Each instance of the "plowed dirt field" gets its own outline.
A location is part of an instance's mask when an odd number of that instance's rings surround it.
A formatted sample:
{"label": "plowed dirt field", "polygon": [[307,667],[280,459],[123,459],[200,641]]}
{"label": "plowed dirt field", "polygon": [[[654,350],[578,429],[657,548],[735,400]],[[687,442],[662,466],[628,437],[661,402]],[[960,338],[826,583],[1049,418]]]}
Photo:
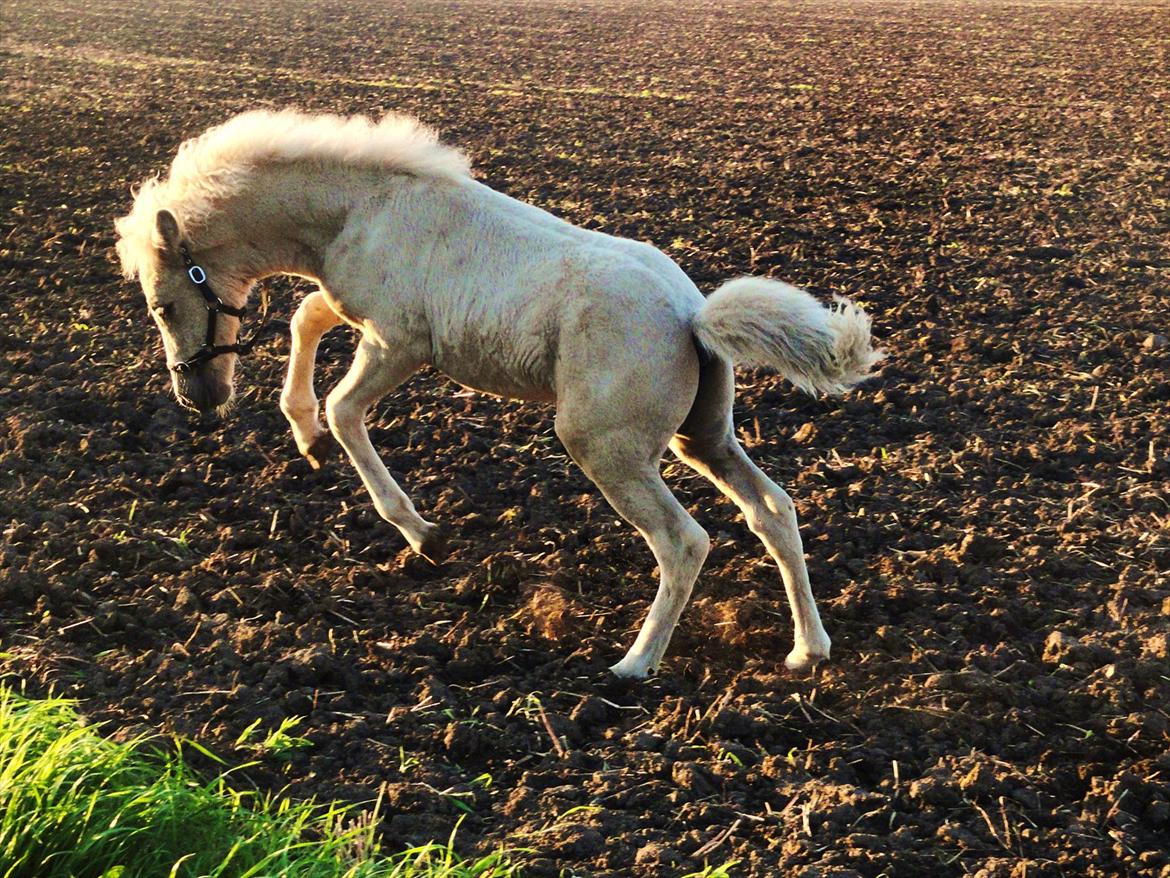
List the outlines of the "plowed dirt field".
{"label": "plowed dirt field", "polygon": [[[382,792],[388,846],[446,837],[459,817],[463,850],[526,847],[527,876],[676,876],[735,859],[731,875],[894,878],[1170,875],[1170,431],[1170,110],[1170,14],[1162,3],[320,2],[5,1],[0,46],[4,67],[0,145],[0,647],[8,680],[77,697],[88,715],[125,731],[189,735],[229,758],[243,729],[299,715],[311,745],[239,776],[262,788],[362,802]],[[180,141],[248,107],[289,105],[336,112],[411,111],[468,151],[486,183],[587,227],[650,241],[672,255],[705,291],[735,274],[769,275],[865,302],[888,357],[880,376],[842,400],[813,400],[764,372],[741,372],[736,421],[753,458],[792,493],[835,658],[807,679],[783,672],[791,625],[778,574],[731,505],[676,460],[664,463],[668,481],[712,537],[712,552],[658,679],[621,683],[604,672],[630,642],[656,586],[652,556],[570,461],[552,433],[552,409],[467,393],[434,372],[418,376],[377,408],[371,435],[425,516],[452,527],[453,556],[438,569],[410,555],[341,460],[315,472],[298,456],[277,403],[288,339],[275,340],[243,362],[240,406],[226,421],[201,420],[173,402],[158,340],[137,288],[119,280],[111,224],[130,207],[129,185],[165,167]],[[318,386],[327,389],[346,368],[355,338],[344,328],[326,337]],[[278,319],[287,320],[307,285],[268,283]]]}

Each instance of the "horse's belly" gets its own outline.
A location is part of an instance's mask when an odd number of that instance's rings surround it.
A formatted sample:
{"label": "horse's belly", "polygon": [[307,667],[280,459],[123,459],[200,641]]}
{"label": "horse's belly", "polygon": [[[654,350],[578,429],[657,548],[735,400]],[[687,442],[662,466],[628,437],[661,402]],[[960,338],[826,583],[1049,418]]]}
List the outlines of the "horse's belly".
{"label": "horse's belly", "polygon": [[498,380],[465,380],[445,370],[441,370],[463,387],[471,390],[509,399],[540,402],[555,402],[555,394],[551,388],[536,387],[523,385],[506,379]]}
{"label": "horse's belly", "polygon": [[470,389],[502,397],[521,400],[552,402],[555,398],[552,355],[547,348],[538,344],[521,347],[504,347],[483,336],[473,335],[462,339],[460,344],[436,351],[434,366],[458,383]]}

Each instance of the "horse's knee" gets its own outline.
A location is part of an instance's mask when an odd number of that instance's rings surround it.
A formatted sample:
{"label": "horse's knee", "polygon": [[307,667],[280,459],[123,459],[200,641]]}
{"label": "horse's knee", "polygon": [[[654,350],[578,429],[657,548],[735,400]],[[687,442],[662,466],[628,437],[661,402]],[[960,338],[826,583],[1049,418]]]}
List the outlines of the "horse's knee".
{"label": "horse's knee", "polygon": [[794,503],[785,490],[777,486],[771,486],[748,506],[745,517],[748,527],[756,536],[780,542],[790,540],[794,534],[798,533],[798,522]]}
{"label": "horse's knee", "polygon": [[303,324],[307,320],[315,321],[324,318],[328,318],[335,315],[328,303],[324,293],[320,290],[316,290],[303,298],[295,312],[293,318],[293,325]]}
{"label": "horse's knee", "polygon": [[311,414],[315,416],[316,412],[316,400],[308,400],[290,393],[285,389],[279,399],[279,408],[286,418],[292,421],[296,421],[305,416]]}
{"label": "horse's knee", "polygon": [[316,308],[312,301],[313,297],[321,294],[313,293],[300,303],[290,322],[290,331],[295,341],[302,340],[307,332],[311,330],[313,326]]}
{"label": "horse's knee", "polygon": [[341,322],[341,318],[330,307],[324,294],[320,291],[316,291],[305,298],[298,307],[290,322],[290,331],[294,348],[315,348],[324,334]]}
{"label": "horse's knee", "polygon": [[763,501],[769,512],[778,517],[784,522],[795,524],[797,516],[794,503],[788,493],[782,487],[772,485],[765,491]]}

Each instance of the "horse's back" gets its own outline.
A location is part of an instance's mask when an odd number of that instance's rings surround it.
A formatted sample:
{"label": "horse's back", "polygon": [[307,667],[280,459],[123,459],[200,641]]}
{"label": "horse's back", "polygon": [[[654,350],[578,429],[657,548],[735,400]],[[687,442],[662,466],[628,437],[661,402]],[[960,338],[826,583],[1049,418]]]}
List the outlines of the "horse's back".
{"label": "horse's back", "polygon": [[[430,363],[462,385],[501,396],[534,400],[562,400],[566,387],[588,381],[596,388],[621,385],[647,394],[680,373],[686,386],[698,367],[689,324],[704,298],[675,263],[652,246],[583,229],[473,181],[428,183],[407,181],[350,233],[349,251],[366,261],[350,271],[361,278],[366,291],[353,297],[375,322],[388,345],[426,345]],[[408,326],[411,338],[398,338]],[[398,270],[385,269],[392,260]]]}

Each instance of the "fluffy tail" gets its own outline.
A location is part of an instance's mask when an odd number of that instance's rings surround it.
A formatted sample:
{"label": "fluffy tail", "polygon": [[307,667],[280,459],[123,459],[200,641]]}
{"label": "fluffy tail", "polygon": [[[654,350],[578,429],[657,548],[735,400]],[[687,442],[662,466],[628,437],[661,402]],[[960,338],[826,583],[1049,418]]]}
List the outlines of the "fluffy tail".
{"label": "fluffy tail", "polygon": [[700,344],[713,353],[741,365],[767,367],[777,371],[797,387],[809,393],[841,394],[867,377],[871,369],[884,355],[870,345],[870,317],[856,304],[837,296],[833,307],[825,308],[807,292],[781,282],[745,276],[726,283],[709,296],[693,322],[693,334]]}

